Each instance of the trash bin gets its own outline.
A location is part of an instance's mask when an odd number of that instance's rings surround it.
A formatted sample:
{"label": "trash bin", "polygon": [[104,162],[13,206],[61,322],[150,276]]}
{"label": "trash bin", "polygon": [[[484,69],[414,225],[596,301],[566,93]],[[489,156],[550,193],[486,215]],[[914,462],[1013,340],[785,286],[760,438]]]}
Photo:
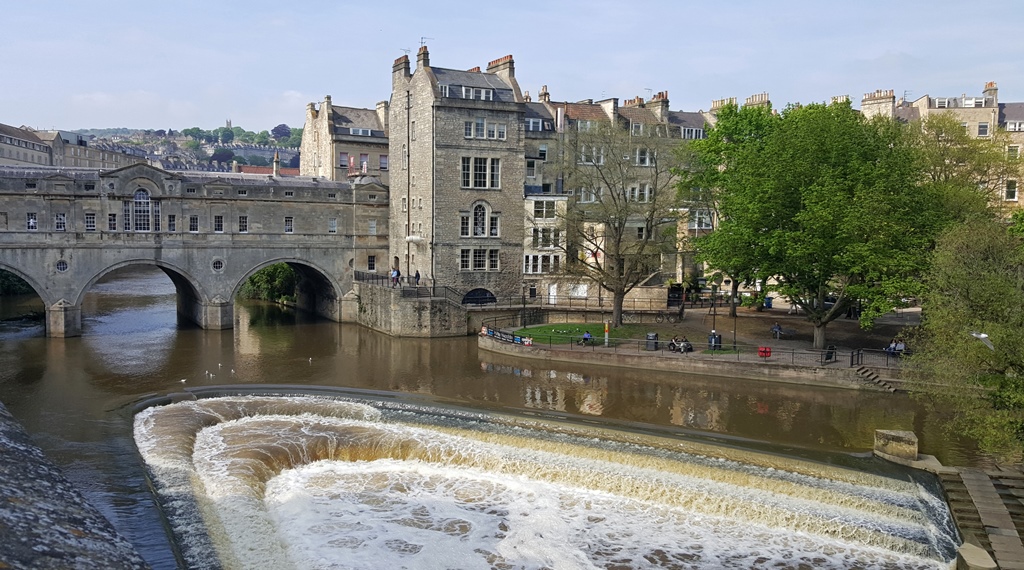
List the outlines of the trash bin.
{"label": "trash bin", "polygon": [[658,350],[658,333],[647,333],[646,338],[646,350],[653,351]]}
{"label": "trash bin", "polygon": [[711,331],[713,332],[708,336],[708,350],[716,350],[716,341],[720,336],[715,333],[715,331]]}
{"label": "trash bin", "polygon": [[771,297],[765,297],[764,302],[764,307],[768,309],[772,309],[773,298]]}

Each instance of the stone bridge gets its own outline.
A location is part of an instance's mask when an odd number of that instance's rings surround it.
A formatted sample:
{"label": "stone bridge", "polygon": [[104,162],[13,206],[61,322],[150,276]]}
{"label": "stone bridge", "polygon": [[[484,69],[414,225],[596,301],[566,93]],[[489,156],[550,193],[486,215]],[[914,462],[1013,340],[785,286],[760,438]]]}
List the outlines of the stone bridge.
{"label": "stone bridge", "polygon": [[20,276],[35,290],[45,304],[47,335],[55,338],[81,335],[81,305],[90,287],[109,272],[132,265],[156,266],[165,272],[176,286],[178,314],[206,329],[233,328],[233,301],[243,283],[255,272],[271,264],[286,262],[301,275],[296,298],[297,307],[336,321],[341,321],[341,298],[352,289],[354,271],[387,273],[388,190],[372,179],[337,182],[313,178],[217,173],[172,173],[142,164],[111,171],[45,168],[0,168],[0,268]]}

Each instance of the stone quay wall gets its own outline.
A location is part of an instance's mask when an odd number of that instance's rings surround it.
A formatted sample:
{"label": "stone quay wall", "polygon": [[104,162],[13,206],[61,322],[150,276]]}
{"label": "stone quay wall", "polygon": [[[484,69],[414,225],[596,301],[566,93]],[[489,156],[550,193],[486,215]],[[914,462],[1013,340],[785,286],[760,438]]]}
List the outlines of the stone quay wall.
{"label": "stone quay wall", "polygon": [[0,403],[0,496],[4,499],[0,512],[0,568],[49,569],[99,568],[110,569],[143,569],[149,567],[127,540],[117,533],[110,523],[72,485],[56,466],[47,459],[5,407]]}

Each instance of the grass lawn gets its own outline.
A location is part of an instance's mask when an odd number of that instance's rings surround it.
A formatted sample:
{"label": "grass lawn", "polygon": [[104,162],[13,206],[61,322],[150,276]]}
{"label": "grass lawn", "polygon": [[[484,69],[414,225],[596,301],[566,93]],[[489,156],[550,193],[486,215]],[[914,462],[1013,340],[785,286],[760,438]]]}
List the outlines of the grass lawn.
{"label": "grass lawn", "polygon": [[[532,337],[535,344],[568,344],[579,341],[585,332],[589,331],[595,342],[603,342],[604,336],[604,325],[600,323],[562,323],[541,325],[515,330],[514,335]],[[609,339],[624,339],[645,340],[647,332],[651,332],[651,325],[635,325],[627,324],[616,328],[612,327],[609,331]],[[668,342],[671,337],[660,339]]]}

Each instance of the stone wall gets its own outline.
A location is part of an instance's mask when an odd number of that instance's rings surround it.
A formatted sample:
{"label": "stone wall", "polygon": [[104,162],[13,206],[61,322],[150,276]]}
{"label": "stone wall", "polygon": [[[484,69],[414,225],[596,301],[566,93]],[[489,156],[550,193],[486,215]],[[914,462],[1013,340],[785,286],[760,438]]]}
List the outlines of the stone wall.
{"label": "stone wall", "polygon": [[353,315],[355,323],[393,336],[404,337],[441,337],[464,336],[479,329],[470,329],[466,309],[443,298],[415,297],[402,297],[402,289],[357,282],[354,291],[356,306],[352,314],[343,309],[343,316]]}
{"label": "stone wall", "polygon": [[30,440],[28,435],[0,403],[0,496],[4,497],[0,513],[0,568],[64,569],[75,568],[135,569],[149,567],[127,540],[117,533],[111,525],[81,494]]}

